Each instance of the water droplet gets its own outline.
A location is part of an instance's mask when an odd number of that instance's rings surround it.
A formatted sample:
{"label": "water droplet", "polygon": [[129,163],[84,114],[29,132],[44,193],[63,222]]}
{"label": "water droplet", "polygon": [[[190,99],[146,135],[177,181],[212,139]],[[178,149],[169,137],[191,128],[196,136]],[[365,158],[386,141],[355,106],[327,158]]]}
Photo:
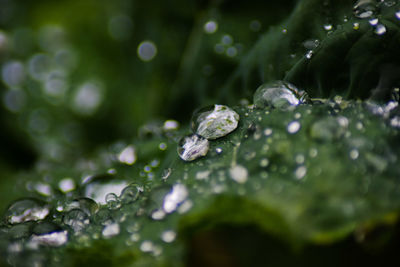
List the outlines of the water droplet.
{"label": "water droplet", "polygon": [[162,143],[159,144],[159,149],[163,151],[167,149],[167,144],[162,142]]}
{"label": "water droplet", "polygon": [[75,232],[79,232],[85,228],[90,222],[89,220],[89,216],[83,211],[79,209],[73,209],[64,214],[63,220],[64,224],[70,226]]}
{"label": "water droplet", "polygon": [[353,7],[353,11],[355,16],[359,18],[366,18],[370,17],[374,14],[376,10],[376,6],[373,0],[358,0],[354,6]]}
{"label": "water droplet", "polygon": [[86,82],[77,88],[73,94],[72,101],[71,105],[75,112],[80,114],[89,116],[95,113],[103,100],[103,89],[100,83],[96,82]]}
{"label": "water droplet", "polygon": [[260,31],[261,27],[261,22],[257,20],[252,20],[250,23],[249,27],[251,31],[256,32]]}
{"label": "water droplet", "polygon": [[303,45],[306,49],[311,50],[312,50],[318,47],[319,45],[319,40],[315,39],[312,39],[308,40],[307,39],[304,43],[303,41]]}
{"label": "water droplet", "polygon": [[264,131],[264,135],[266,136],[270,136],[273,132],[274,131],[270,128],[266,128]]}
{"label": "water droplet", "polygon": [[164,231],[161,235],[161,238],[164,242],[169,243],[173,242],[175,240],[176,236],[176,232],[172,230],[168,230]]}
{"label": "water droplet", "polygon": [[187,161],[192,161],[200,157],[206,156],[209,149],[209,141],[206,139],[196,134],[192,134],[184,137],[180,140],[178,147],[178,154],[182,160]]}
{"label": "water droplet", "polygon": [[359,156],[359,151],[356,149],[352,149],[350,152],[350,158],[354,160],[358,158]]}
{"label": "water droplet", "polygon": [[378,24],[376,27],[374,32],[378,35],[382,35],[386,33],[386,31],[387,31],[385,26],[382,24]]}
{"label": "water droplet", "polygon": [[307,168],[304,166],[299,166],[295,171],[295,175],[297,179],[301,179],[305,176],[307,172]]}
{"label": "water droplet", "polygon": [[313,53],[313,50],[308,50],[305,55],[305,56],[307,59],[311,59],[313,55],[314,51]]}
{"label": "water droplet", "polygon": [[24,66],[21,62],[17,61],[11,61],[6,63],[5,63],[2,68],[2,76],[3,82],[9,86],[9,87],[13,87],[20,86],[23,82],[25,78],[25,71]]}
{"label": "water droplet", "polygon": [[99,209],[99,207],[97,203],[93,200],[89,198],[84,197],[80,197],[75,199],[66,205],[65,210],[65,211],[69,211],[73,209],[79,209],[86,213],[89,216],[91,216],[95,214]]}
{"label": "water droplet", "polygon": [[262,160],[261,158],[260,165],[262,167],[267,167],[269,164],[269,160],[265,158],[263,158]]}
{"label": "water droplet", "polygon": [[399,19],[400,19],[400,11],[397,11],[395,14],[396,18]]}
{"label": "water droplet", "polygon": [[36,80],[39,81],[44,81],[47,77],[49,73],[52,68],[51,58],[46,54],[35,54],[29,59],[28,66],[28,71],[31,77]]}
{"label": "water droplet", "polygon": [[117,195],[113,193],[108,193],[105,198],[106,200],[107,206],[112,210],[119,209],[121,206],[119,199]]}
{"label": "water droplet", "polygon": [[229,47],[226,51],[226,55],[229,57],[234,57],[236,56],[238,52],[236,47],[233,46]]}
{"label": "water droplet", "polygon": [[35,247],[39,245],[57,247],[64,245],[68,240],[68,232],[60,228],[59,226],[49,222],[43,222],[45,223],[40,223],[36,225],[33,229],[33,234],[29,241],[29,247]]}
{"label": "water droplet", "polygon": [[200,171],[196,173],[196,179],[201,180],[207,179],[209,177],[210,171],[208,170],[204,170],[206,171]]}
{"label": "water droplet", "polygon": [[248,177],[248,170],[244,167],[241,165],[236,165],[232,167],[229,170],[230,177],[235,181],[239,183],[244,183],[247,181]]}
{"label": "water droplet", "polygon": [[165,212],[170,213],[174,212],[181,203],[188,197],[189,193],[185,185],[181,184],[175,184],[172,188],[171,192],[166,195],[164,199],[163,208]]}
{"label": "water droplet", "polygon": [[164,169],[161,175],[161,177],[164,181],[165,180],[169,177],[172,172],[172,169],[170,168],[166,168],[168,169]]}
{"label": "water droplet", "polygon": [[35,184],[34,188],[36,192],[43,196],[50,196],[52,193],[52,189],[50,185],[45,183],[43,183],[39,182]]}
{"label": "water droplet", "polygon": [[120,197],[122,203],[126,204],[131,203],[137,200],[141,191],[137,185],[136,184],[132,184],[123,189],[123,190]]}
{"label": "water droplet", "polygon": [[134,146],[130,145],[128,146],[122,150],[118,156],[118,160],[122,163],[129,165],[133,165],[136,161],[137,157],[136,156],[136,151]]}
{"label": "water droplet", "polygon": [[225,35],[223,35],[221,39],[221,43],[225,45],[231,45],[233,43],[233,39],[232,36],[231,36],[227,34]]}
{"label": "water droplet", "polygon": [[400,116],[397,116],[393,117],[390,121],[390,125],[395,128],[400,128]]}
{"label": "water droplet", "polygon": [[315,138],[316,139],[326,141],[330,141],[335,140],[340,138],[344,135],[347,130],[347,126],[348,122],[347,118],[343,117],[330,117],[322,119],[321,119],[317,121],[311,126],[310,133],[311,137]]}
{"label": "water droplet", "polygon": [[204,31],[209,34],[215,33],[218,29],[218,23],[216,21],[212,20],[208,21],[204,24]]}
{"label": "water droplet", "polygon": [[113,223],[106,225],[102,231],[102,234],[104,238],[109,238],[118,235],[120,232],[120,227],[118,223]]}
{"label": "water droplet", "polygon": [[65,178],[61,180],[58,185],[59,185],[59,189],[64,193],[67,193],[72,191],[75,190],[76,186],[74,180],[71,178]]}
{"label": "water droplet", "polygon": [[154,58],[157,54],[157,48],[155,44],[153,42],[149,41],[142,41],[138,46],[137,52],[138,56],[142,61],[147,62],[148,62],[154,59]]}
{"label": "water droplet", "polygon": [[357,23],[353,23],[353,28],[354,30],[358,30],[360,27],[359,23],[355,22]]}
{"label": "water droplet", "polygon": [[300,104],[305,102],[308,97],[306,93],[297,89],[294,85],[283,81],[275,81],[275,82],[264,84],[259,87],[255,93],[253,100],[255,105],[259,108],[263,108],[267,106],[270,106],[278,108],[287,108],[291,106],[296,106]]}
{"label": "water droplet", "polygon": [[375,26],[378,24],[379,20],[376,18],[372,19],[370,19],[369,22],[370,25]]}
{"label": "water droplet", "polygon": [[297,133],[300,129],[301,128],[301,124],[297,121],[293,121],[288,124],[287,129],[288,133],[293,134]]}
{"label": "water droplet", "polygon": [[49,207],[46,202],[42,201],[38,199],[30,198],[23,198],[25,199],[18,200],[9,206],[5,214],[6,222],[12,224],[21,223],[29,221],[34,221],[43,220],[49,213]]}
{"label": "water droplet", "polygon": [[153,243],[151,241],[145,240],[147,241],[143,241],[140,246],[140,250],[144,252],[152,252],[154,247]]}
{"label": "water droplet", "polygon": [[218,148],[220,147],[216,148],[215,150],[217,154],[221,154],[223,152],[222,148]]}
{"label": "water droplet", "polygon": [[163,130],[166,131],[173,131],[178,129],[179,127],[179,122],[174,120],[166,120],[163,125]]}
{"label": "water droplet", "polygon": [[208,107],[199,110],[195,112],[192,118],[192,128],[194,132],[201,136],[210,140],[216,139],[224,136],[232,132],[237,128],[239,119],[239,115],[233,110],[226,106],[222,105],[216,105]]}
{"label": "water droplet", "polygon": [[123,189],[129,185],[127,181],[115,179],[113,175],[100,175],[96,176],[90,176],[83,181],[84,189],[84,194],[85,196],[94,200],[98,203],[102,204],[106,204],[105,198],[108,193],[113,193],[117,195],[120,195]]}
{"label": "water droplet", "polygon": [[326,24],[322,27],[327,31],[329,31],[333,29],[333,26],[330,24]]}

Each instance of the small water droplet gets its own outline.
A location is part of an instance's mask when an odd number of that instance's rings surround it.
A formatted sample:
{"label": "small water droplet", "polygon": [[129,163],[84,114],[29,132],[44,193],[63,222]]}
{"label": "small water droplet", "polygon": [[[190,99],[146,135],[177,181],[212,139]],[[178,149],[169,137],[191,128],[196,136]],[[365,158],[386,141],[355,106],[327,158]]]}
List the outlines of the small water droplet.
{"label": "small water droplet", "polygon": [[288,124],[287,129],[288,133],[293,134],[297,133],[300,129],[301,128],[301,124],[297,121],[293,121]]}
{"label": "small water droplet", "polygon": [[67,193],[72,191],[75,190],[76,187],[75,182],[72,178],[65,178],[61,180],[58,185],[59,185],[59,189],[64,193]]}
{"label": "small water droplet", "polygon": [[175,120],[166,120],[163,125],[163,130],[166,131],[173,131],[178,130],[179,126],[179,122]]}
{"label": "small water droplet", "polygon": [[192,161],[200,157],[206,156],[208,152],[209,148],[209,141],[206,139],[196,134],[192,134],[184,137],[180,140],[177,151],[178,151],[178,154],[182,160],[187,161]]}
{"label": "small water droplet", "polygon": [[299,90],[293,85],[289,83],[282,81],[275,81],[275,82],[264,84],[259,87],[255,92],[253,100],[256,107],[261,108],[268,106],[279,108],[287,108],[291,106],[296,106],[300,104],[305,102],[308,96],[304,91]]}
{"label": "small water droplet", "polygon": [[267,167],[269,164],[269,160],[265,158],[264,158],[260,160],[260,166],[263,167]]}
{"label": "small water droplet", "polygon": [[196,173],[196,179],[201,180],[207,179],[209,177],[210,171],[208,170],[204,170],[206,171],[200,171]]}
{"label": "small water droplet", "polygon": [[175,184],[172,188],[171,192],[170,192],[165,196],[163,204],[163,208],[165,212],[170,213],[174,212],[183,201],[188,197],[189,193],[185,185],[181,184]]}
{"label": "small water droplet", "polygon": [[113,223],[106,225],[102,231],[102,234],[104,238],[109,238],[118,235],[120,232],[120,227],[118,223]]}
{"label": "small water droplet", "polygon": [[12,224],[21,223],[30,221],[34,221],[43,220],[49,213],[49,207],[46,202],[42,201],[38,199],[30,198],[23,198],[25,199],[18,200],[9,206],[5,214],[6,222]]}
{"label": "small water droplet", "polygon": [[199,135],[210,140],[216,139],[224,136],[232,132],[237,128],[239,119],[239,115],[235,111],[228,107],[223,105],[214,105],[199,110],[195,112],[192,118],[192,123],[191,121],[193,131]]}
{"label": "small water droplet", "polygon": [[121,206],[119,199],[117,195],[113,193],[108,193],[105,198],[107,205],[111,210],[119,209]]}
{"label": "small water droplet", "polygon": [[273,132],[274,131],[270,128],[266,128],[264,131],[264,135],[266,136],[270,136]]}
{"label": "small water droplet", "polygon": [[142,61],[147,62],[148,62],[154,59],[157,54],[157,48],[155,44],[151,41],[143,41],[138,45],[137,52],[138,56]]}
{"label": "small water droplet", "polygon": [[161,177],[164,181],[165,180],[171,175],[172,171],[172,170],[171,168],[168,168],[164,169],[161,175]]}
{"label": "small water droplet", "polygon": [[161,235],[161,238],[164,242],[169,243],[173,242],[175,240],[176,236],[176,232],[172,230],[168,230],[164,231]]}
{"label": "small water droplet", "polygon": [[338,139],[343,136],[347,130],[348,121],[347,118],[343,117],[328,117],[319,120],[314,123],[311,127],[310,132],[311,137],[312,137],[319,140],[330,141],[336,139]]}
{"label": "small water droplet", "polygon": [[83,211],[79,209],[73,209],[64,214],[63,220],[64,224],[70,226],[75,232],[79,232],[85,228],[90,222],[89,220],[89,216]]}
{"label": "small water droplet", "polygon": [[122,163],[129,165],[131,165],[135,163],[137,158],[136,153],[135,147],[131,145],[128,146],[122,150],[118,156],[118,160]]}
{"label": "small water droplet", "polygon": [[379,20],[376,18],[372,19],[370,19],[369,22],[370,25],[375,26],[378,24]]}
{"label": "small water droplet", "polygon": [[307,168],[304,166],[299,166],[295,171],[295,175],[297,179],[301,179],[305,176],[307,172]]}
{"label": "small water droplet", "polygon": [[350,158],[354,160],[358,158],[359,156],[359,151],[356,149],[352,149],[350,152]]}
{"label": "small water droplet", "polygon": [[214,20],[210,20],[205,23],[203,28],[206,33],[209,34],[215,33],[218,29],[218,23]]}
{"label": "small water droplet", "polygon": [[222,148],[218,148],[220,147],[216,148],[215,150],[217,154],[221,154],[223,152]]}
{"label": "small water droplet", "polygon": [[386,33],[386,31],[387,31],[385,26],[382,24],[378,24],[376,27],[374,32],[378,35],[382,35]]}
{"label": "small water droplet", "polygon": [[121,193],[120,198],[121,202],[125,204],[131,203],[137,200],[139,196],[141,191],[138,185],[134,184],[131,184],[123,189]]}
{"label": "small water droplet", "polygon": [[113,175],[97,175],[95,176],[90,176],[84,180],[83,184],[84,186],[84,195],[87,197],[92,199],[101,204],[106,204],[105,198],[108,193],[113,193],[117,195],[117,196],[121,194],[122,190],[127,186],[128,186],[128,182],[123,180],[116,179]]}
{"label": "small water droplet", "polygon": [[400,11],[397,11],[395,14],[396,18],[399,19],[400,19]]}
{"label": "small water droplet", "polygon": [[359,23],[355,22],[357,23],[353,23],[353,28],[354,30],[358,30],[360,27]]}
{"label": "small water droplet", "polygon": [[311,59],[313,55],[314,51],[313,53],[313,50],[308,50],[305,55],[305,56],[307,59]]}
{"label": "small water droplet", "polygon": [[95,214],[99,209],[99,205],[93,200],[89,198],[83,197],[82,197],[74,199],[72,202],[66,204],[65,211],[69,211],[73,209],[79,209],[86,213],[89,216],[91,216]]}
{"label": "small water droplet", "polygon": [[329,31],[333,29],[333,28],[332,24],[326,24],[322,27],[327,31]]}
{"label": "small water droplet", "polygon": [[390,125],[395,128],[400,128],[400,116],[397,116],[393,117],[390,121]]}
{"label": "small water droplet", "polygon": [[248,177],[248,170],[244,167],[241,165],[236,165],[232,167],[229,170],[230,177],[235,181],[239,183],[244,183],[247,181]]}

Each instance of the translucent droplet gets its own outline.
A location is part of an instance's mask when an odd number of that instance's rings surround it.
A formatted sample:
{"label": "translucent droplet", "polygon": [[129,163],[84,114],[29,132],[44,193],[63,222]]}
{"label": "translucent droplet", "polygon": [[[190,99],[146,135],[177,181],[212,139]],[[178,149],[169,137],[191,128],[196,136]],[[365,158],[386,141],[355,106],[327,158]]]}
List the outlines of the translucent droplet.
{"label": "translucent droplet", "polygon": [[288,124],[287,129],[288,133],[293,134],[297,133],[300,129],[301,128],[301,124],[297,121],[293,121]]}
{"label": "translucent droplet", "polygon": [[24,91],[23,90],[15,89],[17,90],[12,90],[6,91],[3,100],[5,106],[9,111],[14,112],[19,112],[23,109],[26,104],[26,95]]}
{"label": "translucent droplet", "polygon": [[69,211],[75,209],[79,209],[86,213],[89,216],[91,216],[95,214],[99,209],[99,205],[93,200],[89,198],[84,197],[80,197],[75,199],[66,205],[65,210],[65,211]]}
{"label": "translucent droplet", "polygon": [[74,91],[71,104],[74,111],[82,115],[91,115],[95,113],[103,100],[103,91],[102,87],[99,83],[95,82],[87,82],[80,86]]}
{"label": "translucent droplet", "polygon": [[224,136],[230,133],[236,129],[238,125],[239,119],[239,115],[235,111],[228,107],[223,105],[213,105],[215,106],[208,107],[201,109],[194,114],[192,118],[192,128],[194,132],[201,136],[210,140],[216,139]]}
{"label": "translucent droplet", "polygon": [[163,130],[166,131],[173,131],[178,129],[179,127],[179,122],[175,120],[166,120],[163,125]]}
{"label": "translucent droplet", "polygon": [[84,181],[84,194],[85,196],[94,200],[98,203],[102,204],[106,204],[105,198],[108,193],[113,193],[117,195],[117,196],[121,194],[122,190],[129,185],[127,181],[115,179],[112,175],[101,175],[97,176],[91,176]]}
{"label": "translucent droplet", "polygon": [[120,232],[120,225],[117,223],[113,223],[106,225],[102,231],[102,234],[104,238],[109,238],[118,235]]}
{"label": "translucent droplet", "polygon": [[204,31],[209,34],[215,33],[218,29],[218,23],[216,21],[212,20],[208,21],[204,24]]}
{"label": "translucent droplet", "polygon": [[110,209],[114,210],[120,208],[120,203],[119,199],[117,195],[113,193],[110,193],[106,195],[106,199],[107,205]]}
{"label": "translucent droplet", "polygon": [[333,29],[333,28],[332,24],[326,24],[322,27],[327,31],[329,31]]}
{"label": "translucent droplet", "polygon": [[134,184],[132,184],[123,189],[123,190],[120,197],[122,203],[126,204],[131,203],[137,200],[141,191],[140,190],[138,186]]}
{"label": "translucent droplet", "polygon": [[172,188],[171,192],[166,195],[164,199],[163,208],[165,212],[170,213],[174,212],[181,203],[188,197],[189,193],[185,185],[181,184],[175,184]]}
{"label": "translucent droplet", "polygon": [[28,221],[34,221],[43,220],[49,213],[49,207],[46,202],[42,201],[38,199],[30,198],[25,198],[15,202],[9,206],[5,214],[6,221],[11,224],[27,222]]}
{"label": "translucent droplet", "polygon": [[200,171],[196,173],[196,179],[198,180],[202,180],[207,179],[210,173],[210,171],[208,170],[204,170],[206,171]]}
{"label": "translucent droplet", "polygon": [[59,182],[59,186],[60,190],[64,193],[67,193],[72,191],[75,190],[76,187],[75,182],[72,178],[64,178]]}
{"label": "translucent droplet", "polygon": [[52,68],[52,62],[50,57],[46,54],[35,54],[35,55],[31,57],[28,63],[28,69],[30,76],[34,79],[39,81],[43,81],[46,79]]}
{"label": "translucent droplet", "polygon": [[356,149],[352,149],[350,152],[350,158],[354,160],[358,158],[359,156],[359,151]]}
{"label": "translucent droplet", "polygon": [[386,33],[386,31],[387,31],[385,26],[382,24],[378,24],[376,27],[374,32],[378,35],[382,35]]}
{"label": "translucent droplet", "polygon": [[257,20],[252,20],[254,21],[251,21],[249,26],[250,30],[254,32],[258,32],[261,28],[261,22]]}
{"label": "translucent droplet", "polygon": [[353,11],[355,16],[359,18],[366,18],[370,17],[375,13],[376,9],[376,5],[374,0],[358,0],[354,6],[353,7]]}
{"label": "translucent droplet", "polygon": [[168,230],[164,231],[161,235],[161,238],[164,242],[169,243],[173,242],[175,240],[176,236],[176,232],[172,230]]}
{"label": "translucent droplet", "polygon": [[330,141],[335,140],[340,138],[344,135],[347,130],[347,123],[343,122],[348,122],[347,118],[343,117],[328,117],[319,120],[314,123],[311,127],[310,132],[311,137],[315,138],[316,139],[326,141]]}
{"label": "translucent droplet", "polygon": [[76,232],[82,231],[90,222],[89,220],[89,216],[83,211],[79,209],[73,209],[68,212],[64,214],[63,221],[64,224],[69,226]]}
{"label": "translucent droplet", "polygon": [[140,250],[144,252],[152,252],[154,248],[154,246],[152,242],[147,240],[145,241],[143,241],[140,246]]}
{"label": "translucent droplet", "polygon": [[353,28],[354,30],[358,30],[360,26],[359,23],[353,23]]}
{"label": "translucent droplet", "polygon": [[227,34],[226,34],[224,35],[223,35],[221,39],[221,43],[225,45],[231,45],[233,42],[233,40],[232,36],[231,36]]}
{"label": "translucent droplet", "polygon": [[68,231],[64,230],[57,225],[53,223],[48,222],[44,222],[36,225],[33,229],[33,233],[30,239],[29,243],[30,243],[29,247],[40,245],[46,246],[57,247],[61,246],[67,243],[68,237]]}
{"label": "translucent droplet", "polygon": [[21,62],[17,61],[10,61],[3,65],[2,70],[2,76],[3,82],[9,86],[10,87],[20,86],[24,80],[25,78],[25,71],[24,66]]}
{"label": "translucent droplet", "polygon": [[305,56],[307,59],[311,59],[313,55],[314,51],[313,53],[313,50],[308,50],[305,55]]}
{"label": "translucent droplet", "polygon": [[154,58],[157,54],[157,48],[155,44],[151,41],[144,41],[139,44],[137,51],[138,56],[142,61],[147,62],[148,62],[154,59]]}
{"label": "translucent droplet", "polygon": [[308,99],[308,95],[303,91],[299,90],[293,85],[287,82],[283,81],[275,81],[275,82],[264,84],[260,86],[257,90],[254,95],[254,104],[259,108],[263,108],[269,106],[279,108],[287,108],[291,106],[296,106],[302,103],[305,103]]}
{"label": "translucent droplet", "polygon": [[395,14],[396,18],[399,19],[400,19],[400,11],[397,11]]}
{"label": "translucent droplet", "polygon": [[239,183],[244,183],[247,181],[248,177],[248,170],[244,167],[241,165],[236,165],[229,169],[229,171],[230,177],[235,181]]}
{"label": "translucent droplet", "polygon": [[209,149],[209,141],[206,139],[196,134],[192,134],[184,137],[180,140],[177,151],[180,158],[184,160],[185,161],[192,161],[200,157],[206,156]]}
{"label": "translucent droplet", "polygon": [[375,26],[378,24],[379,20],[376,18],[372,19],[370,19],[369,22],[370,25]]}
{"label": "translucent droplet", "polygon": [[308,40],[307,39],[304,43],[303,41],[303,45],[306,49],[311,50],[312,50],[318,47],[319,45],[319,40],[315,39],[312,39]]}
{"label": "translucent droplet", "polygon": [[395,128],[400,128],[400,116],[397,116],[393,117],[390,121],[390,125]]}
{"label": "translucent droplet", "polygon": [[299,166],[295,171],[295,175],[297,179],[301,179],[306,175],[307,169],[305,166]]}
{"label": "translucent droplet", "polygon": [[262,160],[261,158],[260,165],[260,166],[265,168],[266,167],[269,165],[269,160],[265,158],[263,158]]}
{"label": "translucent droplet", "polygon": [[118,156],[118,160],[122,163],[129,165],[131,165],[135,163],[137,158],[136,155],[136,151],[134,146],[130,145],[123,149]]}
{"label": "translucent droplet", "polygon": [[215,150],[217,154],[221,154],[223,152],[222,148],[218,148],[220,147],[216,148]]}
{"label": "translucent droplet", "polygon": [[50,185],[48,184],[39,182],[34,185],[34,188],[36,192],[43,196],[50,196],[52,193],[52,189]]}
{"label": "translucent droplet", "polygon": [[168,169],[164,169],[161,176],[162,179],[165,180],[169,177],[172,172],[172,169],[170,168],[166,168]]}

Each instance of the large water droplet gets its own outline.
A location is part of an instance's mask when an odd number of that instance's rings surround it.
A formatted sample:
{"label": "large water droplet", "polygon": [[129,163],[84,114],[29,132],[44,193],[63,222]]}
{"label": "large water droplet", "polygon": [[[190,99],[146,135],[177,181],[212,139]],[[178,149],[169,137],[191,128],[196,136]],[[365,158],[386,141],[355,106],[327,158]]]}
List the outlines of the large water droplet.
{"label": "large water droplet", "polygon": [[303,91],[299,90],[293,85],[287,82],[283,81],[274,81],[276,82],[267,83],[260,86],[255,93],[253,99],[254,103],[257,107],[262,108],[269,106],[279,108],[287,108],[290,106],[296,106],[304,102],[308,99],[308,95]]}
{"label": "large water droplet", "polygon": [[97,203],[93,200],[89,198],[83,197],[75,199],[74,200],[66,205],[65,210],[65,211],[69,211],[75,209],[79,209],[86,213],[88,216],[92,216],[93,215],[99,210],[99,207]]}
{"label": "large water droplet", "polygon": [[185,161],[192,161],[198,158],[206,155],[209,149],[209,141],[206,139],[196,134],[192,134],[184,137],[180,140],[177,151],[180,158],[184,160]]}
{"label": "large water droplet", "polygon": [[30,198],[25,198],[15,202],[9,206],[6,212],[5,217],[7,222],[11,224],[27,222],[28,221],[36,221],[44,219],[49,213],[49,207],[46,202],[42,201],[38,199]]}
{"label": "large water droplet", "polygon": [[235,111],[228,107],[224,105],[215,105],[201,109],[194,114],[192,120],[192,128],[195,133],[210,140],[216,139],[224,136],[232,132],[237,128],[239,119],[239,115]]}

